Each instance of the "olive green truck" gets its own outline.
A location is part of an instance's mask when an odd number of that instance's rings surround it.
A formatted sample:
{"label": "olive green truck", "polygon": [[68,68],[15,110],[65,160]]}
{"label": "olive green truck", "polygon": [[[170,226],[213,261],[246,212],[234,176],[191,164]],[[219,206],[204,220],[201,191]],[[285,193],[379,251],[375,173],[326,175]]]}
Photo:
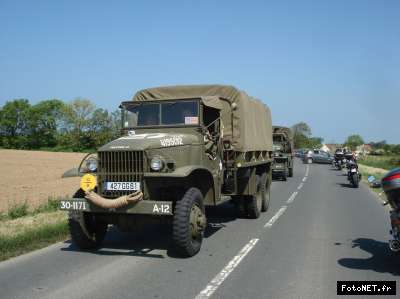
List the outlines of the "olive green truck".
{"label": "olive green truck", "polygon": [[81,179],[80,188],[72,198],[66,198],[60,201],[60,209],[69,211],[69,225],[72,241],[81,249],[91,249],[100,246],[110,224],[117,226],[121,230],[131,230],[141,224],[154,219],[172,227],[172,241],[177,252],[184,256],[193,256],[199,251],[207,224],[205,206],[214,206],[229,200],[234,203],[241,217],[257,218],[268,209],[270,198],[270,186],[272,178],[272,127],[270,110],[266,105],[232,86],[214,85],[195,85],[191,86],[174,86],[145,89],[136,93],[131,101],[123,101],[120,106],[122,115],[122,132],[121,137],[106,144],[84,159],[79,167]]}
{"label": "olive green truck", "polygon": [[273,126],[273,162],[272,173],[273,177],[278,177],[286,181],[288,177],[292,177],[294,164],[293,163],[293,135],[291,129],[286,127],[278,126]]}

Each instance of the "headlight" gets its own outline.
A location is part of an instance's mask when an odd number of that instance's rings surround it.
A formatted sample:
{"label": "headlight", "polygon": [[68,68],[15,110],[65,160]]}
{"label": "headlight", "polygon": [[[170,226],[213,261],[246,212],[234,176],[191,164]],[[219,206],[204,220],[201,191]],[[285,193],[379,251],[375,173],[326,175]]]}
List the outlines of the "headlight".
{"label": "headlight", "polygon": [[98,164],[97,160],[93,158],[89,158],[91,159],[86,160],[86,167],[89,171],[94,172],[97,170]]}
{"label": "headlight", "polygon": [[159,171],[163,168],[164,164],[163,160],[160,157],[156,156],[151,159],[150,165],[151,169],[155,171]]}

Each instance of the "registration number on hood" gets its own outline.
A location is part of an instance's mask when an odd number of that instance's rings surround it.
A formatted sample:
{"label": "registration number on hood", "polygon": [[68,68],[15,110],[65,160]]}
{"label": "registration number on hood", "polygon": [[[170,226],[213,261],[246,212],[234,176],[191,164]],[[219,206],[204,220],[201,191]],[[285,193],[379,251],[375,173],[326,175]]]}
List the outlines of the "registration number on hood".
{"label": "registration number on hood", "polygon": [[161,139],[160,140],[161,146],[166,147],[174,146],[183,145],[183,138],[180,136],[172,136],[172,137]]}

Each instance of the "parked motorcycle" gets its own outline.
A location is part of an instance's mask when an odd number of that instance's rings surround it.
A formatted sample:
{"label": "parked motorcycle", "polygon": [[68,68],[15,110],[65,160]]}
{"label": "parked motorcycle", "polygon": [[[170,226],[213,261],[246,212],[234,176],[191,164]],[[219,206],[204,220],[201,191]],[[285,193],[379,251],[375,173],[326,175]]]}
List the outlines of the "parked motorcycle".
{"label": "parked motorcycle", "polygon": [[400,252],[400,168],[395,168],[385,175],[382,179],[382,187],[386,195],[387,199],[387,204],[389,204],[391,208],[390,215],[391,224],[391,228],[392,228],[390,232],[393,238],[394,239],[389,241],[389,248],[394,252]]}

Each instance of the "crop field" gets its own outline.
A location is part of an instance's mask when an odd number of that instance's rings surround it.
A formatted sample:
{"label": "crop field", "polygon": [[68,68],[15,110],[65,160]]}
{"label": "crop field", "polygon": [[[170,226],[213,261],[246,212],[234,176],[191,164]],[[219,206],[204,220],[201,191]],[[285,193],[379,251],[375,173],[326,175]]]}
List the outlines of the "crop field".
{"label": "crop field", "polygon": [[6,212],[17,205],[22,204],[26,202],[29,208],[33,209],[44,203],[49,199],[53,199],[68,195],[72,195],[79,186],[79,178],[61,178],[62,174],[73,167],[77,167],[85,154],[81,153],[70,153],[16,150],[8,150],[0,149],[0,212]]}

